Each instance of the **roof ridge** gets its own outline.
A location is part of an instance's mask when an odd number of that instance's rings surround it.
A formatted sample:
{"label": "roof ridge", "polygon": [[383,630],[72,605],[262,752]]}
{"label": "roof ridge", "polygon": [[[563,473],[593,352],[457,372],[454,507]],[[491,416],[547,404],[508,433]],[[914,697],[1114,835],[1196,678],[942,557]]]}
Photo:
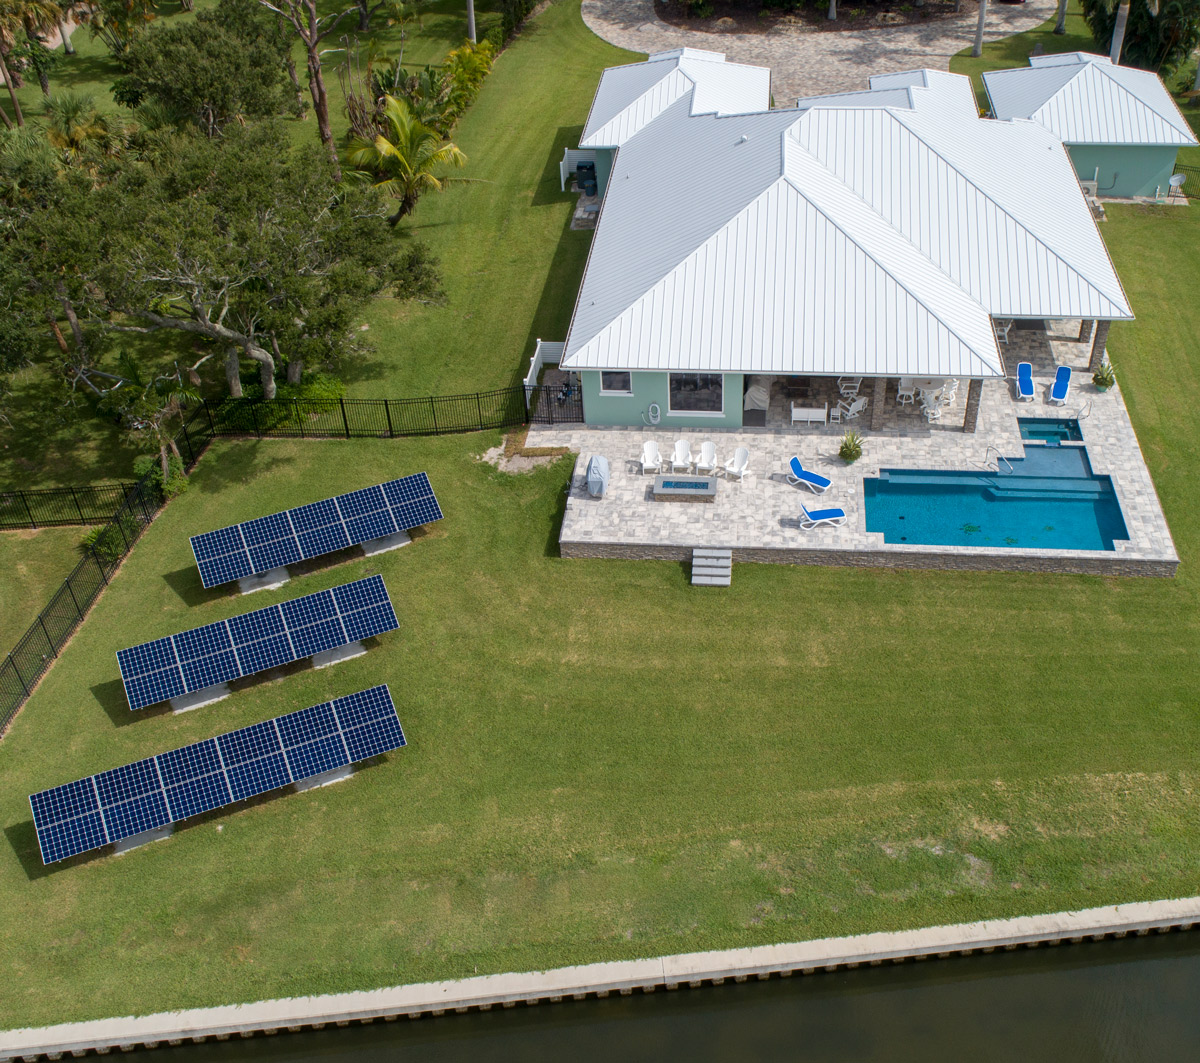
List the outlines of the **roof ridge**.
{"label": "roof ridge", "polygon": [[886,113],[973,189],[977,192],[1038,245],[1046,250],[1056,261],[1081,278],[1090,289],[1112,304],[1117,301],[1071,264],[1045,240],[964,172],[940,151],[903,120],[899,114],[893,113],[895,108],[882,108]]}

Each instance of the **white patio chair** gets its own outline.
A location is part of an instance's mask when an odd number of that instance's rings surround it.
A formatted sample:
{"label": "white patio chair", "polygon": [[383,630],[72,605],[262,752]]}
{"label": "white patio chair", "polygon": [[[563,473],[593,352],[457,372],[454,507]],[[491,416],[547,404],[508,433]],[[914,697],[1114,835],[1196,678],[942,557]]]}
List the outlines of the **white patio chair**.
{"label": "white patio chair", "polygon": [[843,398],[856,398],[862,382],[862,376],[855,377],[840,376],[837,380],[840,393]]}
{"label": "white patio chair", "polygon": [[672,471],[684,470],[689,471],[693,463],[693,459],[688,441],[684,439],[675,441],[671,464]]}
{"label": "white patio chair", "polygon": [[939,404],[931,404],[923,407],[923,412],[928,422],[933,422],[941,419],[943,407]]}
{"label": "white patio chair", "polygon": [[735,451],[733,458],[725,463],[724,468],[727,477],[736,476],[741,483],[748,466],[749,454],[747,447],[738,447]]}
{"label": "white patio chair", "polygon": [[641,459],[642,473],[652,470],[656,472],[660,471],[663,463],[663,459],[656,442],[648,439],[644,444]]}
{"label": "white patio chair", "polygon": [[840,401],[836,407],[830,410],[830,423],[842,423],[859,417],[865,410],[868,404],[868,397],[859,397],[850,402],[844,400]]}
{"label": "white patio chair", "polygon": [[717,464],[715,444],[709,441],[705,441],[701,445],[700,455],[695,462],[695,469],[697,473],[715,474]]}
{"label": "white patio chair", "polygon": [[916,388],[914,378],[908,377],[900,377],[897,395],[897,404],[902,406],[915,403]]}
{"label": "white patio chair", "polygon": [[993,321],[994,329],[998,340],[1007,345],[1009,342],[1009,332],[1013,327],[1014,321],[1010,319],[1005,321]]}

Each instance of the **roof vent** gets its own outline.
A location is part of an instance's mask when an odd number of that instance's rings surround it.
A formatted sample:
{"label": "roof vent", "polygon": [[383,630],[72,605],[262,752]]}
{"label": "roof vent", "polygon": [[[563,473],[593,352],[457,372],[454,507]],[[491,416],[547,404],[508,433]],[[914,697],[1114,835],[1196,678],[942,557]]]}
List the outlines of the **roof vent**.
{"label": "roof vent", "polygon": [[739,144],[747,142],[749,138],[745,133],[738,139],[737,143]]}

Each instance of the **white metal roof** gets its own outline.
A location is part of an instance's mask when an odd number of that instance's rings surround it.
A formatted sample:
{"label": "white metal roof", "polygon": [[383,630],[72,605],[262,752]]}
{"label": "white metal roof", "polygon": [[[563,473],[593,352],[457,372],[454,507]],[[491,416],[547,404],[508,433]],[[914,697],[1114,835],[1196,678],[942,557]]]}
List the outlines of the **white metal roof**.
{"label": "white metal roof", "polygon": [[987,72],[982,76],[997,119],[1027,118],[1042,125],[1068,144],[1093,144],[1183,146],[1198,143],[1190,127],[1157,75],[1149,71],[1112,64],[1108,58],[1084,53],[1070,53],[1030,58],[1031,67]]}
{"label": "white metal roof", "polygon": [[977,117],[979,108],[969,77],[939,70],[921,68],[872,76],[869,80],[870,88],[875,91],[905,87],[930,89],[938,100],[957,110],[966,117]]}
{"label": "white metal roof", "polygon": [[[691,101],[683,96],[621,147],[608,187],[563,357],[563,368],[988,377],[1003,373],[989,316],[1126,318],[1132,316],[1061,143],[1035,124],[987,122],[962,108],[961,85],[945,83],[881,88],[875,104],[905,92],[914,106],[846,106],[844,101],[727,117],[693,115]],[[679,173],[720,175],[685,192],[672,177]]]}
{"label": "white metal roof", "polygon": [[684,48],[653,54],[646,62],[607,69],[602,76],[580,142],[581,147],[619,147],[661,114],[677,100],[691,93],[691,113],[734,114],[765,110],[770,106],[770,73],[768,69],[726,62],[723,53]]}

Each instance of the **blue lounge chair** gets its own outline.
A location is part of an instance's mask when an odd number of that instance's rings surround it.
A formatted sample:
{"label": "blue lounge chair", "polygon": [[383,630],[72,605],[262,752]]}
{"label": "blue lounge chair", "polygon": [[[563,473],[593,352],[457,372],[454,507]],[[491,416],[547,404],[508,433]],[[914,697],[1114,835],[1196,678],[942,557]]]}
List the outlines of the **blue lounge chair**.
{"label": "blue lounge chair", "polygon": [[1069,366],[1060,366],[1057,370],[1048,400],[1052,404],[1061,406],[1066,404],[1070,389],[1072,371]]}
{"label": "blue lounge chair", "polygon": [[807,487],[816,494],[824,493],[831,485],[831,480],[803,468],[798,456],[793,456],[789,463],[788,482],[793,485],[802,485]]}
{"label": "blue lounge chair", "polygon": [[810,511],[802,505],[803,518],[800,526],[806,531],[823,525],[834,527],[840,527],[846,523],[847,516],[844,510],[840,508],[833,508],[814,511]]}
{"label": "blue lounge chair", "polygon": [[1033,401],[1035,397],[1032,373],[1032,365],[1028,362],[1020,362],[1017,367],[1017,399],[1027,401]]}

